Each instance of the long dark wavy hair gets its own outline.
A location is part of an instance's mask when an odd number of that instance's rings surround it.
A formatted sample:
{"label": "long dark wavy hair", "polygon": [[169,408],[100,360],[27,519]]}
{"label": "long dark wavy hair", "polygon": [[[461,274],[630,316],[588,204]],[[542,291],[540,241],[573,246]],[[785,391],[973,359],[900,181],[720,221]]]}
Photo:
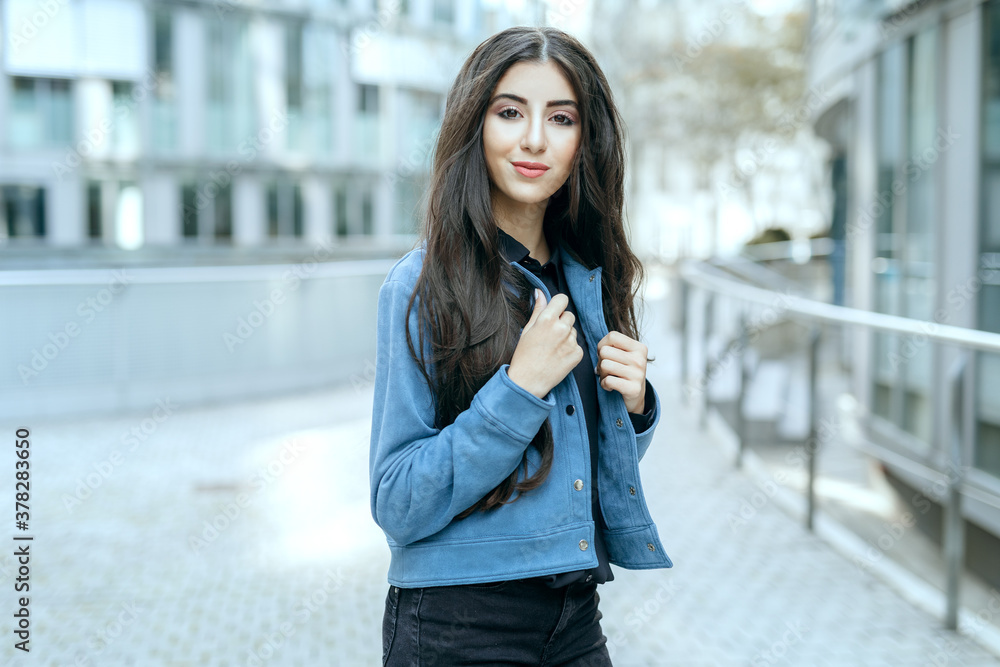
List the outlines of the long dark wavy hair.
{"label": "long dark wavy hair", "polygon": [[[416,300],[419,304],[420,351],[425,350],[424,330],[431,331],[431,373],[424,368],[428,360],[418,357],[407,328],[407,342],[435,397],[436,428],[443,428],[469,407],[476,393],[512,356],[528,317],[532,284],[503,256],[491,202],[491,187],[483,145],[484,119],[490,97],[506,70],[517,62],[556,63],[571,84],[580,106],[581,140],[567,183],[549,198],[543,220],[551,239],[561,240],[577,261],[590,269],[602,266],[603,314],[609,328],[639,339],[634,301],[644,275],[641,263],[629,248],[623,224],[625,158],[622,122],[608,82],[592,55],[575,37],[552,27],[519,27],[502,30],[479,45],[465,61],[449,93],[435,150],[427,204],[418,245],[426,241],[426,252],[421,273],[407,307],[407,320]],[[541,461],[536,471],[528,476],[528,449],[517,467],[490,492],[455,518],[462,519],[477,510],[488,510],[515,500],[514,492],[523,493],[542,485],[551,468],[553,455],[552,428],[547,418],[529,445],[537,449]],[[525,479],[517,481],[522,467]]]}

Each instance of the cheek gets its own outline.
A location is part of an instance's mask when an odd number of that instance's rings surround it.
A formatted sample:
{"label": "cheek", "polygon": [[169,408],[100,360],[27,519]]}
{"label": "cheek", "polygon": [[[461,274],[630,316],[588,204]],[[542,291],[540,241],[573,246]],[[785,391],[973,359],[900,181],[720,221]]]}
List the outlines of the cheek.
{"label": "cheek", "polygon": [[565,163],[567,170],[571,170],[580,145],[579,137],[577,137],[567,142],[564,153]]}
{"label": "cheek", "polygon": [[484,152],[488,161],[493,157],[497,150],[497,135],[496,130],[488,120],[483,129],[483,137],[482,139]]}
{"label": "cheek", "polygon": [[497,157],[501,157],[508,152],[513,134],[512,129],[496,122],[486,121],[488,122],[484,125],[483,136],[484,149],[488,156]]}

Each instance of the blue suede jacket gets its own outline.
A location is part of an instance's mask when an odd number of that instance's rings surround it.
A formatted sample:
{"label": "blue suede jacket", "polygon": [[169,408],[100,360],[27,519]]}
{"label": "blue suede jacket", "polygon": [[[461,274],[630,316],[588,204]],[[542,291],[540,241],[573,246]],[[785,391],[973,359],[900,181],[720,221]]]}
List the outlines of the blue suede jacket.
{"label": "blue suede jacket", "polygon": [[[369,466],[372,517],[386,534],[391,556],[387,582],[402,587],[442,586],[525,578],[596,567],[590,490],[579,482],[591,479],[589,446],[583,410],[569,407],[581,405],[576,381],[571,372],[541,400],[508,378],[509,364],[503,364],[476,394],[469,408],[443,429],[434,427],[434,399],[408,348],[404,326],[409,328],[413,344],[418,345],[417,302],[404,324],[407,305],[422,267],[425,243],[395,262],[378,293],[377,352]],[[601,507],[608,528],[603,534],[611,563],[627,569],[672,568],[645,503],[638,466],[650,443],[662,412],[657,392],[651,427],[637,436],[620,393],[597,387],[600,411],[598,479]],[[551,471],[542,486],[517,496],[513,502],[454,521],[454,517],[483,497],[517,468],[527,448],[530,474],[539,468],[540,456],[529,443],[547,418],[551,421],[555,447]],[[561,245],[566,282],[578,312],[577,322],[589,341],[599,341],[609,333],[602,309],[601,268],[586,269]],[[540,279],[518,263],[511,263],[550,299],[550,294]],[[592,365],[598,364],[596,344],[589,346]],[[429,347],[429,335],[425,333],[425,354]]]}

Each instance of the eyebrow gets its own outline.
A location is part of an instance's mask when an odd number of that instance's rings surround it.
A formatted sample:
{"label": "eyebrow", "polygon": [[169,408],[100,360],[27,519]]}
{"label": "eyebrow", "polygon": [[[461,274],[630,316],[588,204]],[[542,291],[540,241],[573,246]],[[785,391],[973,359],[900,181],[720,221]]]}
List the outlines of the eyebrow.
{"label": "eyebrow", "polygon": [[[493,98],[489,103],[491,105],[499,99],[504,98],[511,99],[525,105],[529,102],[525,98],[509,93],[500,93]],[[546,103],[546,107],[563,106],[571,106],[578,109],[578,104],[573,100],[565,99],[563,100],[551,100]]]}

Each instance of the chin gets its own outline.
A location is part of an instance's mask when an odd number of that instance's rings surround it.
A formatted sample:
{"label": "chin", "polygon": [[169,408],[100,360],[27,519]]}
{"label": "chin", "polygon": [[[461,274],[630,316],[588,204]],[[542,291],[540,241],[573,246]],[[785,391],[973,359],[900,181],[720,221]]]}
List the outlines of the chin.
{"label": "chin", "polygon": [[544,193],[540,193],[537,191],[532,192],[518,193],[511,197],[513,200],[523,204],[537,204],[546,202],[551,196],[551,194]]}

